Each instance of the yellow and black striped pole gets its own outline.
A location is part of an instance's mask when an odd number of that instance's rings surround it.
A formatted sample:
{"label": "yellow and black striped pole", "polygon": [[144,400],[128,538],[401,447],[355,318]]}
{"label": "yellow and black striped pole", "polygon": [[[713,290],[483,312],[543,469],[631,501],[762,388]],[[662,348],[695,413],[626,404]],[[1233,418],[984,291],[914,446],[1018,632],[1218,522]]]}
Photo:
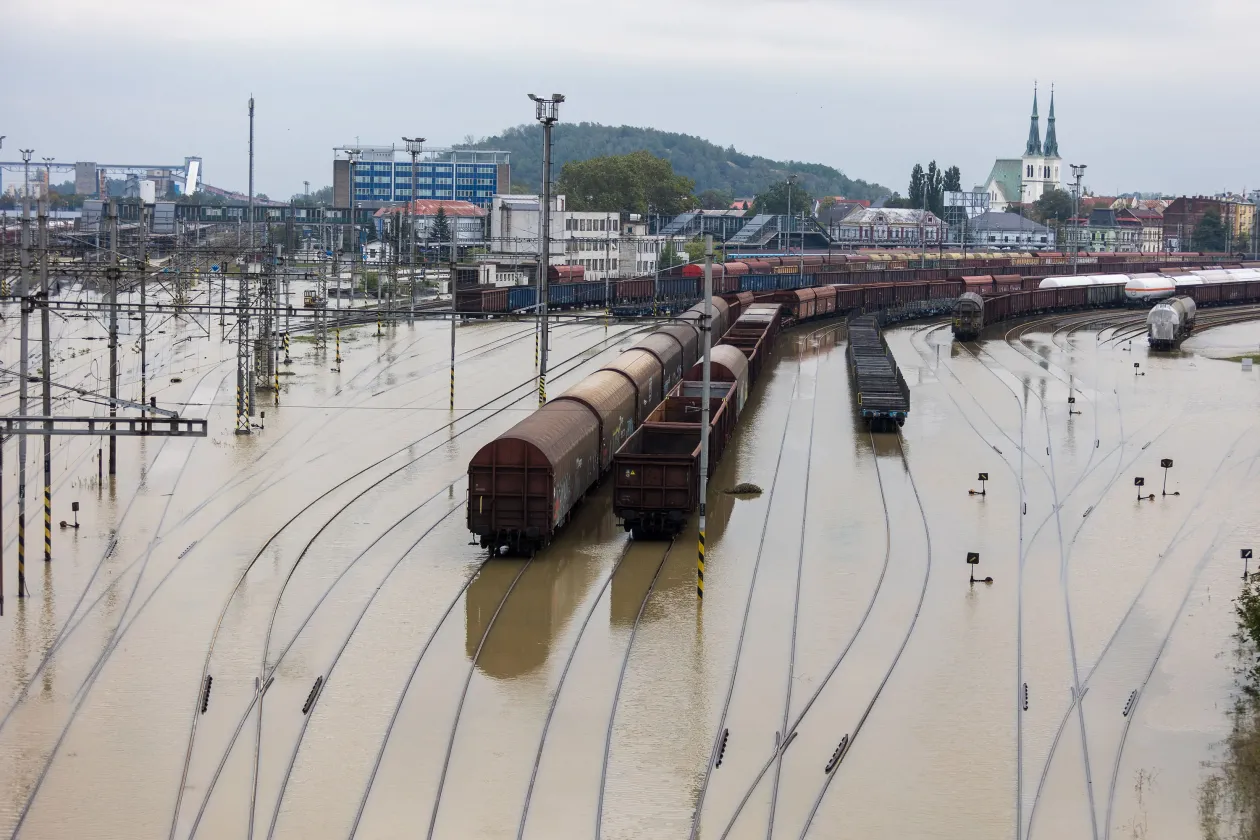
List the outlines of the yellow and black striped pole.
{"label": "yellow and black striped pole", "polygon": [[24,512],[20,507],[18,518],[18,558],[17,562],[18,574],[18,597],[23,599],[27,590],[25,579],[25,516]]}
{"label": "yellow and black striped pole", "polygon": [[451,324],[450,347],[451,351],[450,362],[450,384],[449,409],[453,412],[455,408],[455,368],[457,319],[453,311],[452,313]]}
{"label": "yellow and black striped pole", "polygon": [[546,373],[540,371],[538,382],[538,404],[541,408],[546,402]]}
{"label": "yellow and black striped pole", "polygon": [[[51,547],[52,543],[51,534],[51,524],[52,520],[51,503],[51,489],[49,485],[45,483],[44,490],[44,558],[45,562],[51,562]],[[45,456],[46,461],[51,458],[47,452]]]}
{"label": "yellow and black striped pole", "polygon": [[709,460],[711,369],[712,325],[712,296],[713,292],[712,277],[713,245],[712,235],[705,235],[704,294],[702,315],[700,319],[700,327],[702,334],[702,364],[700,460],[699,493],[699,526],[697,580],[697,598],[702,602],[704,593],[705,541],[708,484],[710,467]]}
{"label": "yellow and black striped pole", "polygon": [[697,578],[697,596],[701,601],[704,596],[705,545],[705,528],[702,520],[699,532],[698,543]]}
{"label": "yellow and black striped pole", "polygon": [[284,364],[291,365],[292,361],[290,354],[290,334],[286,331],[283,335],[283,344],[285,353]]}
{"label": "yellow and black striped pole", "polygon": [[342,358],[340,354],[340,330],[339,326],[335,328],[335,338],[336,348],[335,355],[336,371],[340,373]]}

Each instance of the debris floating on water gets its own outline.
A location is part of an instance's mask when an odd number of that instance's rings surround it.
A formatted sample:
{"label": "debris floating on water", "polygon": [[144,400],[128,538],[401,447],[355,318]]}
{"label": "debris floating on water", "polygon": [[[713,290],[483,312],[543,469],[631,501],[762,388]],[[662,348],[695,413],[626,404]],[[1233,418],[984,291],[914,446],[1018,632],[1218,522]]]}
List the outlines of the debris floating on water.
{"label": "debris floating on water", "polygon": [[752,483],[745,482],[737,484],[725,492],[732,495],[758,495],[763,492],[761,487]]}

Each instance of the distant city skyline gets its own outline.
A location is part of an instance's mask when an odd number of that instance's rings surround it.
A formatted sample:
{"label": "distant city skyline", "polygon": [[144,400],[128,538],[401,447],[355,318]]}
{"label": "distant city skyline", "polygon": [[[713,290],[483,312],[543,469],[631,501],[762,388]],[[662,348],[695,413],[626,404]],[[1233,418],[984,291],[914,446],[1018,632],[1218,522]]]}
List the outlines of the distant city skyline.
{"label": "distant city skyline", "polygon": [[[356,141],[388,144],[419,133],[438,146],[489,135],[533,119],[527,92],[566,94],[560,124],[585,121],[679,131],[762,157],[826,164],[903,193],[914,162],[960,166],[964,189],[983,183],[994,159],[1023,147],[1034,80],[1056,88],[1058,131],[1064,162],[1089,164],[1086,186],[1100,195],[1134,191],[1196,194],[1259,187],[1252,152],[1259,115],[1237,106],[1238,74],[1248,61],[1220,42],[1223,35],[1256,30],[1260,4],[1224,0],[1192,6],[1153,0],[1137,15],[1126,4],[1059,0],[1049,20],[1043,8],[1014,8],[1000,0],[904,0],[893,5],[829,0],[638,2],[631,16],[566,0],[484,0],[477,15],[447,5],[370,0],[352,8],[325,2],[224,0],[210,16],[197,6],[130,0],[103,7],[85,0],[13,0],[6,11],[8,37],[0,36],[0,132],[8,136],[0,157],[16,160],[19,146],[62,160],[137,161],[204,157],[206,183],[243,191],[247,178],[247,99],[256,97],[256,189],[276,199],[331,184],[331,148]],[[350,24],[388,19],[388,30]],[[460,32],[460,37],[432,39],[431,31]]]}

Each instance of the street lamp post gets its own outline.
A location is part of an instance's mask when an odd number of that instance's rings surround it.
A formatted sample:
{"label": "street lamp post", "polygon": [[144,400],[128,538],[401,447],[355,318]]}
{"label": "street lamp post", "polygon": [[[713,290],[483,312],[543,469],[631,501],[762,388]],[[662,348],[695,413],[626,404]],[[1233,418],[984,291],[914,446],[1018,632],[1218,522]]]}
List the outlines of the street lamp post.
{"label": "street lamp post", "polygon": [[1079,165],[1069,164],[1073,174],[1074,185],[1073,189],[1074,199],[1072,249],[1072,256],[1073,274],[1077,274],[1079,261],[1078,257],[1079,251],[1079,204],[1081,188],[1081,182],[1087,165]]}
{"label": "street lamp post", "polygon": [[407,225],[409,246],[408,254],[411,288],[411,307],[414,315],[416,300],[416,283],[414,254],[415,238],[414,226],[417,183],[417,162],[426,138],[418,137],[412,138],[403,137],[407,150],[411,157],[411,170],[410,189],[407,216]]}
{"label": "street lamp post", "polygon": [[548,351],[547,280],[550,251],[551,175],[552,128],[558,120],[558,105],[566,100],[562,94],[553,94],[546,99],[529,93],[529,98],[536,104],[536,118],[543,126],[543,159],[539,266],[538,273],[538,308],[540,320],[540,341],[538,387],[538,402],[541,407],[546,401],[546,382]]}
{"label": "street lamp post", "polygon": [[24,165],[24,189],[23,194],[25,202],[29,203],[30,192],[29,187],[29,164],[34,151],[33,149],[19,149]]}
{"label": "street lamp post", "polygon": [[792,207],[791,203],[792,187],[796,180],[796,175],[792,174],[787,177],[787,199],[786,214],[788,230],[787,233],[787,252],[790,256],[791,250],[791,237]]}
{"label": "street lamp post", "polygon": [[[345,150],[349,159],[350,209],[350,228],[352,241],[351,258],[350,290],[351,294],[351,308],[353,308],[355,291],[354,287],[358,260],[359,242],[359,235],[356,214],[356,168],[357,162],[362,153],[359,148]],[[338,277],[338,296],[340,302],[340,277]]]}
{"label": "street lamp post", "polygon": [[51,164],[55,159],[55,157],[40,157],[45,165],[45,171],[44,198],[45,202],[50,202],[51,198]]}

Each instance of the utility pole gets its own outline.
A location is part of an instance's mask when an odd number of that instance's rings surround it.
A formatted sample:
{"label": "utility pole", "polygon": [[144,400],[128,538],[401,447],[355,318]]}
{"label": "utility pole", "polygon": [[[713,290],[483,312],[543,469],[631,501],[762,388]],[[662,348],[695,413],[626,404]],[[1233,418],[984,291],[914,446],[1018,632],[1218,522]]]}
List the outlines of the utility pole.
{"label": "utility pole", "polygon": [[[21,313],[20,317],[19,414],[27,417],[29,365],[29,295],[31,262],[30,247],[30,213],[29,194],[23,197],[23,212],[21,233],[22,247],[20,286],[19,290]],[[22,432],[19,436],[18,551],[18,598],[25,598],[25,520],[26,498],[26,434]],[[29,159],[29,154],[24,150],[24,158]],[[24,421],[21,425],[23,431],[26,427]]]}
{"label": "utility pole", "polygon": [[705,252],[703,317],[701,321],[701,330],[703,337],[703,348],[700,447],[699,510],[698,554],[697,561],[697,597],[702,602],[704,595],[704,582],[707,492],[709,465],[709,439],[711,371],[711,350],[712,342],[711,329],[713,284],[712,280],[713,240],[711,234],[705,236]]}
{"label": "utility pole", "polygon": [[[417,299],[416,295],[415,246],[416,237],[414,228],[417,185],[417,177],[418,157],[422,150],[422,145],[426,139],[418,136],[413,138],[402,137],[411,158],[410,189],[407,216],[408,258],[409,269],[411,280],[410,296],[411,300],[411,310],[413,317]],[[452,302],[454,298],[452,290]]]}
{"label": "utility pole", "polygon": [[791,201],[792,187],[796,177],[795,175],[789,175],[787,179],[787,198],[786,217],[788,221],[787,242],[787,252],[790,256],[791,250],[791,222],[792,218]]}
{"label": "utility pole", "polygon": [[[147,302],[146,298],[147,278],[147,233],[149,206],[142,203],[140,217],[140,248],[139,271],[140,295],[140,323],[141,401],[142,405],[147,405]],[[142,416],[147,416],[147,410],[142,408]]]}
{"label": "utility pole", "polygon": [[251,94],[248,105],[249,126],[248,175],[248,200],[249,232],[248,245],[252,251],[255,244],[254,235],[254,197],[255,193],[254,180],[254,99]]}
{"label": "utility pole", "polygon": [[[109,359],[110,429],[115,431],[116,425],[112,420],[117,414],[117,405],[119,373],[118,354],[118,309],[117,305],[118,283],[121,271],[120,264],[118,204],[112,198],[109,203],[110,235],[110,250],[112,254],[112,265],[109,271]],[[115,435],[111,434],[109,438],[109,475],[112,480],[116,476],[117,456]]]}
{"label": "utility pole", "polygon": [[[41,306],[42,408],[45,418],[50,418],[52,414],[51,399],[51,365],[52,361],[50,331],[48,260],[48,200],[46,196],[39,206],[38,222],[39,228]],[[43,440],[43,467],[44,561],[51,562],[51,441],[52,423],[50,419],[45,419]]]}
{"label": "utility pole", "polygon": [[[538,286],[539,292],[538,299],[541,324],[538,387],[538,401],[540,407],[546,403],[546,382],[548,351],[547,279],[550,250],[551,176],[552,128],[558,120],[558,105],[566,100],[562,94],[554,94],[549,98],[541,98],[529,93],[529,98],[536,103],[536,119],[543,125],[543,159],[539,275]],[[454,278],[452,274],[452,310],[454,310]]]}

